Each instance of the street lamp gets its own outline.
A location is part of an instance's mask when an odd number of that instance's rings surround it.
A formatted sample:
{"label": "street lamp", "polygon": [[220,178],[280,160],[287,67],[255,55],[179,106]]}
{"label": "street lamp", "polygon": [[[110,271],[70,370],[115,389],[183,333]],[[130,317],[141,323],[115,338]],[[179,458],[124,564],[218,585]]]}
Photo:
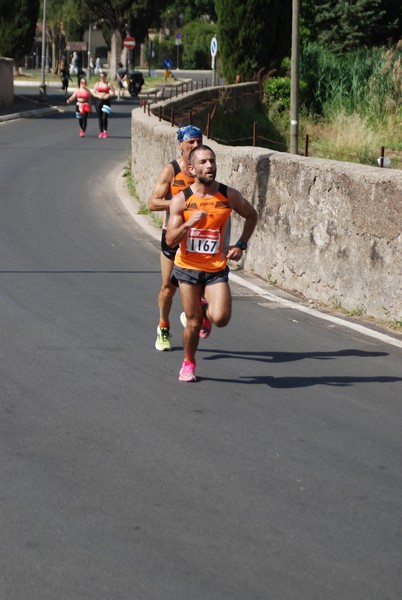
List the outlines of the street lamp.
{"label": "street lamp", "polygon": [[42,79],[41,84],[39,89],[40,95],[40,100],[43,101],[47,100],[46,90],[45,75],[46,37],[46,0],[43,0],[43,9],[42,32],[42,54],[41,61]]}

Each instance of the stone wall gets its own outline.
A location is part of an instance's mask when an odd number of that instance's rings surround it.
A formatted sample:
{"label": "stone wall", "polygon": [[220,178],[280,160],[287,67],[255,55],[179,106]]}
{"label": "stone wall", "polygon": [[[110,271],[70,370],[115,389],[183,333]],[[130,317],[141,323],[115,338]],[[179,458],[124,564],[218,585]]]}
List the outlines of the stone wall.
{"label": "stone wall", "polygon": [[14,71],[14,62],[12,59],[0,57],[0,83],[1,81],[0,90],[0,106],[9,106],[13,103],[14,99],[14,85],[13,81]]}
{"label": "stone wall", "polygon": [[[217,154],[218,180],[240,190],[259,212],[259,222],[245,257],[242,267],[290,292],[301,293],[305,298],[328,305],[342,306],[345,310],[354,311],[385,320],[400,320],[402,316],[402,171],[312,158],[308,158],[251,147],[228,147],[204,138]],[[146,202],[160,168],[178,155],[175,127],[138,107],[132,114],[132,168],[138,195],[141,201]],[[241,230],[241,221],[234,217],[232,239],[236,242]],[[166,112],[174,101],[163,102]]]}

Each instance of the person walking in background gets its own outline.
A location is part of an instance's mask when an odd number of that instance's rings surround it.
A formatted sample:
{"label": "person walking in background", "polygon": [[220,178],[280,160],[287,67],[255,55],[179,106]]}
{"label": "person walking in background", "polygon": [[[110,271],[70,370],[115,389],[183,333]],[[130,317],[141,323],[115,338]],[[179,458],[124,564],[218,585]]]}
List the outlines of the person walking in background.
{"label": "person walking in background", "polygon": [[159,313],[159,324],[157,328],[157,338],[155,344],[155,348],[160,351],[167,351],[171,350],[169,317],[173,298],[177,288],[171,280],[175,254],[178,247],[169,247],[166,242],[166,229],[169,219],[169,208],[172,197],[195,181],[189,170],[188,158],[192,149],[202,143],[202,131],[197,127],[188,125],[180,128],[177,133],[178,144],[180,152],[180,159],[172,161],[162,168],[155,183],[148,201],[148,208],[152,211],[165,211],[162,231],[160,261],[162,282],[158,297]]}
{"label": "person walking in background", "polygon": [[[166,233],[166,242],[172,246],[179,244],[172,275],[178,280],[181,299],[184,311],[180,318],[184,326],[183,337],[184,358],[178,379],[187,382],[196,381],[195,371],[196,363],[195,357],[204,316],[217,327],[227,326],[231,316],[231,293],[228,281],[229,273],[228,260],[239,261],[255,228],[257,221],[257,213],[253,206],[236,190],[216,181],[216,155],[209,146],[200,145],[192,150],[189,157],[189,170],[196,180],[193,184],[175,196],[170,203],[170,217]],[[246,220],[240,238],[234,245],[230,245],[230,215],[233,210]],[[202,303],[203,293],[206,303]]]}
{"label": "person walking in background", "polygon": [[69,74],[69,70],[66,59],[62,59],[60,66],[60,73],[62,86],[61,90],[62,89],[67,96],[68,93],[68,88],[70,76]]}
{"label": "person walking in background", "polygon": [[93,94],[95,98],[95,105],[98,118],[99,130],[100,132],[98,136],[100,138],[108,138],[108,116],[111,112],[110,105],[110,98],[115,95],[115,91],[113,85],[107,81],[105,72],[101,71],[99,74],[99,80],[95,85],[93,89]]}
{"label": "person walking in background", "polygon": [[71,58],[70,69],[69,71],[70,75],[78,75],[79,58],[77,53],[78,52],[74,51]]}
{"label": "person walking in background", "polygon": [[78,120],[80,128],[80,136],[85,138],[86,134],[87,124],[87,120],[88,116],[91,111],[92,101],[91,93],[87,86],[87,81],[85,77],[81,77],[79,88],[65,101],[69,104],[76,99],[76,116]]}
{"label": "person walking in background", "polygon": [[116,74],[117,88],[117,100],[120,101],[122,96],[123,99],[124,97],[125,85],[127,85],[127,70],[120,61]]}

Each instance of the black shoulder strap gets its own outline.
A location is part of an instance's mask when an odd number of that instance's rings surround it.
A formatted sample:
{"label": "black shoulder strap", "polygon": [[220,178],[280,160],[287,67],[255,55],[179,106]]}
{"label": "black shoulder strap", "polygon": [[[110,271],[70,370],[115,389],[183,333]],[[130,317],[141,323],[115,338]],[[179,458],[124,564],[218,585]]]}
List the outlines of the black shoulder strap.
{"label": "black shoulder strap", "polygon": [[226,198],[227,198],[227,185],[221,183],[220,182],[218,191]]}
{"label": "black shoulder strap", "polygon": [[174,170],[174,175],[176,176],[181,170],[179,163],[178,164],[177,160],[174,160],[170,162]]}
{"label": "black shoulder strap", "polygon": [[190,186],[186,188],[183,191],[184,196],[186,201],[193,195],[193,193]]}

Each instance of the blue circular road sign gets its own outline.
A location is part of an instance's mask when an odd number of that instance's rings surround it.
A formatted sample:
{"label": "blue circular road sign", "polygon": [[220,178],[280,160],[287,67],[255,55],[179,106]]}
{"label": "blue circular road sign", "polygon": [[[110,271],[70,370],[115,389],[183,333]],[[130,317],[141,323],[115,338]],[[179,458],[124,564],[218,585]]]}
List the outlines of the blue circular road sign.
{"label": "blue circular road sign", "polygon": [[211,41],[210,52],[211,50],[211,56],[214,57],[216,56],[217,52],[218,43],[216,37],[213,37]]}

